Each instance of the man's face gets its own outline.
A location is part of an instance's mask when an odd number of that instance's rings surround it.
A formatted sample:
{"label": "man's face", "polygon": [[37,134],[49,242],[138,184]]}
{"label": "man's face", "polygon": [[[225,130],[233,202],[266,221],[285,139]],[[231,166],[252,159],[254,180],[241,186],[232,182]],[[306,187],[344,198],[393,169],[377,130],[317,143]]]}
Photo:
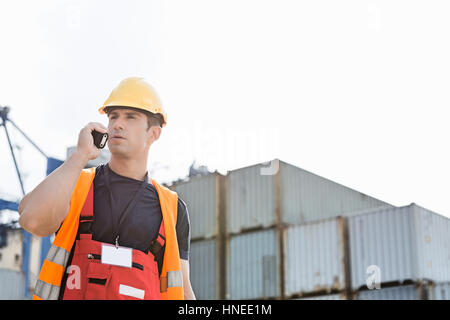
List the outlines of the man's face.
{"label": "man's face", "polygon": [[108,132],[109,136],[108,143],[108,147],[112,154],[129,158],[142,154],[148,151],[148,148],[153,141],[152,130],[148,128],[147,116],[145,114],[135,110],[126,108],[117,108],[108,113],[109,124],[108,125]]}

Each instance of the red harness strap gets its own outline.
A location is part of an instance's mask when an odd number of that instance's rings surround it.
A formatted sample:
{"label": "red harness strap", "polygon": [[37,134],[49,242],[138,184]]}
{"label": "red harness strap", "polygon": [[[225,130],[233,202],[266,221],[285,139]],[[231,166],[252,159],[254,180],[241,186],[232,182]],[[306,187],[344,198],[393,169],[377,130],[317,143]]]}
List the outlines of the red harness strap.
{"label": "red harness strap", "polygon": [[[102,242],[92,240],[91,228],[93,219],[93,182],[81,212],[78,235],[73,252],[72,260],[66,271],[64,291],[62,298],[67,300],[98,299],[136,299],[157,300],[161,299],[159,273],[157,260],[151,249],[147,254],[139,250],[132,249],[132,268],[101,263]],[[157,239],[152,242],[152,249],[154,242],[163,248],[165,243],[164,234],[164,225],[162,222]],[[156,252],[163,255],[164,250]]]}

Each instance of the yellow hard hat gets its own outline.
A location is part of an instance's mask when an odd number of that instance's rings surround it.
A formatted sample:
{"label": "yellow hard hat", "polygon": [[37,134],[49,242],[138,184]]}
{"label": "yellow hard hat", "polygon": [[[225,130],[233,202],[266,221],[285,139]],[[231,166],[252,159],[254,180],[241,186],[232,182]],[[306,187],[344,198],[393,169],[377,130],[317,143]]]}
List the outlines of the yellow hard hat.
{"label": "yellow hard hat", "polygon": [[166,113],[163,109],[160,100],[153,87],[144,80],[144,78],[136,77],[130,77],[121,81],[117,87],[113,89],[110,95],[99,110],[100,114],[105,114],[105,108],[116,106],[131,107],[147,111],[155,114],[159,114],[162,116],[163,120],[161,127],[165,126],[167,122],[167,117]]}

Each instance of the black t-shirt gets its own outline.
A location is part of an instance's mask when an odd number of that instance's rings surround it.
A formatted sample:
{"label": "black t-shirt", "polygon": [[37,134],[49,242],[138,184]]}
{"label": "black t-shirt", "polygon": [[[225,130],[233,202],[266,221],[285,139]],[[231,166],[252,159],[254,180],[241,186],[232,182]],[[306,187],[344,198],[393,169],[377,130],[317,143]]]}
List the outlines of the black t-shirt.
{"label": "black t-shirt", "polygon": [[[115,237],[113,233],[113,224],[111,214],[120,215],[139,189],[141,185],[142,181],[119,175],[110,169],[108,164],[97,166],[94,181],[94,220],[92,228],[92,234],[93,240],[114,244],[115,242]],[[136,249],[146,252],[149,248],[152,240],[156,239],[162,219],[162,214],[158,194],[150,179],[145,184],[144,189],[131,212],[124,218],[118,229],[119,237],[119,245]],[[180,258],[188,261],[190,246],[190,227],[188,211],[185,203],[178,196],[178,203],[176,229]],[[113,196],[115,208],[111,211],[110,209],[111,205],[108,190],[105,186],[105,179],[104,170],[109,170],[110,184],[110,188]]]}

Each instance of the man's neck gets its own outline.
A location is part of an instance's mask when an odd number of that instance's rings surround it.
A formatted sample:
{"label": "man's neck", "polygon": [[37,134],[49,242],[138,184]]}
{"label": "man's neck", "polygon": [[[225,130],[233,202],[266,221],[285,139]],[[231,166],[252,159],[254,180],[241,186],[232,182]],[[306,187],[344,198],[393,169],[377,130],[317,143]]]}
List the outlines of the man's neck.
{"label": "man's neck", "polygon": [[111,170],[119,175],[131,178],[137,180],[143,181],[147,172],[147,165],[146,161],[141,161],[137,159],[120,159],[112,157],[108,164],[108,165]]}

